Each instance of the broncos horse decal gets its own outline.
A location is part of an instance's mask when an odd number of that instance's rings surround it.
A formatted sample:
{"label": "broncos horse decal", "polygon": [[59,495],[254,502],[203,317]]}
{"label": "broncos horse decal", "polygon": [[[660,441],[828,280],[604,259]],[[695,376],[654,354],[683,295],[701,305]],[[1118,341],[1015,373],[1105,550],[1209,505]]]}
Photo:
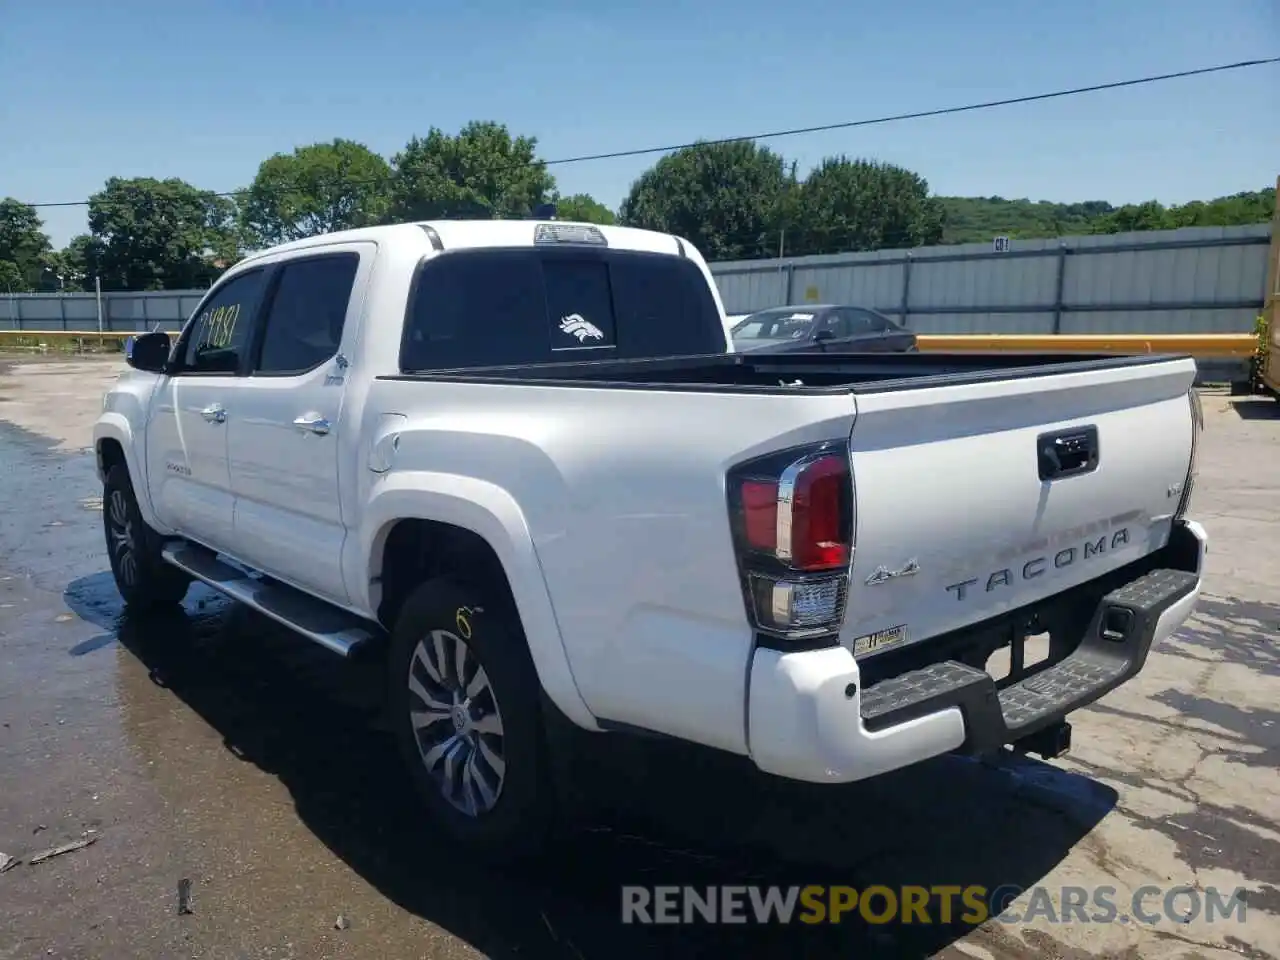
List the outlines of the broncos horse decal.
{"label": "broncos horse decal", "polygon": [[588,338],[595,340],[604,340],[604,335],[602,331],[577,313],[563,317],[559,325],[562,332],[574,336],[581,343],[585,343]]}

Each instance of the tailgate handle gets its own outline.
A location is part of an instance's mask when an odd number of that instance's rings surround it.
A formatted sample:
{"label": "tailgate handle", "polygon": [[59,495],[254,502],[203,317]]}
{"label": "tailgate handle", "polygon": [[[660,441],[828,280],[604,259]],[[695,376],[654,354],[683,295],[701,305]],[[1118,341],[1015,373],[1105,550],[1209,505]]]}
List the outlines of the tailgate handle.
{"label": "tailgate handle", "polygon": [[1091,426],[1040,435],[1037,439],[1039,477],[1041,481],[1050,481],[1091,472],[1097,468],[1099,460],[1099,445],[1097,427]]}

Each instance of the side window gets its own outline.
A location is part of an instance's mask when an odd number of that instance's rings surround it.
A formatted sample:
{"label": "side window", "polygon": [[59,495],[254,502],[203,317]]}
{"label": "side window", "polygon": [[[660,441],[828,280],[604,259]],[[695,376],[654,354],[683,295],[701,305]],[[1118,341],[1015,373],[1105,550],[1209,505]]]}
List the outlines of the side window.
{"label": "side window", "polygon": [[337,354],[359,262],[358,253],[344,253],[327,255],[284,263],[267,311],[260,355],[254,372],[282,375],[303,373],[314,368]]}
{"label": "side window", "polygon": [[548,357],[547,314],[540,265],[533,251],[488,251],[445,254],[426,262],[418,277],[402,343],[401,364],[403,370],[426,370],[523,363]]}
{"label": "side window", "polygon": [[202,306],[189,331],[182,353],[182,373],[235,374],[248,348],[250,331],[262,295],[265,273],[261,270],[255,270],[233,278],[220,288]]}
{"label": "side window", "polygon": [[861,310],[851,309],[845,309],[841,311],[848,325],[848,332],[845,336],[856,336],[874,334],[881,332],[883,328],[875,322],[874,316]]}
{"label": "side window", "polygon": [[853,318],[854,327],[857,332],[876,334],[892,331],[893,327],[885,318],[868,311],[854,309],[849,311]]}
{"label": "side window", "polygon": [[616,330],[608,267],[602,260],[579,260],[547,258],[542,265],[552,351],[616,346]]}
{"label": "side window", "polygon": [[854,326],[850,321],[850,317],[843,311],[832,311],[825,319],[824,329],[829,331],[834,338],[844,338],[854,335],[856,331]]}

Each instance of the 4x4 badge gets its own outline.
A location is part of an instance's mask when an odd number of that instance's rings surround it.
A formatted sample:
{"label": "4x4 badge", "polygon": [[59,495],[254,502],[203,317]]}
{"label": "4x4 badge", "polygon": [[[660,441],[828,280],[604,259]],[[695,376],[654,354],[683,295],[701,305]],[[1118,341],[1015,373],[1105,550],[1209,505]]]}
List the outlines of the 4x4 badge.
{"label": "4x4 badge", "polygon": [[874,572],[865,580],[866,585],[877,585],[896,578],[916,575],[920,570],[918,562],[915,558],[908,560],[899,570],[892,570],[884,566],[878,566]]}

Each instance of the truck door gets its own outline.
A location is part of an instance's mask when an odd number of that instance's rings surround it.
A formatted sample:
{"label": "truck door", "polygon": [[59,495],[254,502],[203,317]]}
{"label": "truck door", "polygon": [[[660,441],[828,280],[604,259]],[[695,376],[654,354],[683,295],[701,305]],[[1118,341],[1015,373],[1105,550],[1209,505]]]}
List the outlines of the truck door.
{"label": "truck door", "polygon": [[233,497],[228,469],[227,425],[239,411],[237,388],[248,352],[254,320],[265,287],[266,271],[256,268],[233,276],[218,286],[203,300],[196,317],[184,332],[174,352],[174,367],[156,392],[146,430],[146,453],[152,500],[159,520],[179,533],[216,550],[228,548],[233,540]]}
{"label": "truck door", "polygon": [[240,382],[238,397],[246,413],[229,424],[228,437],[231,485],[235,496],[235,542],[242,561],[335,603],[346,604],[349,595],[342,575],[341,556],[346,534],[342,513],[339,482],[343,465],[357,465],[355,425],[343,419],[343,408],[348,362],[358,330],[364,290],[376,247],[365,242],[324,247],[324,251],[279,261],[268,292],[261,331],[248,376]]}

